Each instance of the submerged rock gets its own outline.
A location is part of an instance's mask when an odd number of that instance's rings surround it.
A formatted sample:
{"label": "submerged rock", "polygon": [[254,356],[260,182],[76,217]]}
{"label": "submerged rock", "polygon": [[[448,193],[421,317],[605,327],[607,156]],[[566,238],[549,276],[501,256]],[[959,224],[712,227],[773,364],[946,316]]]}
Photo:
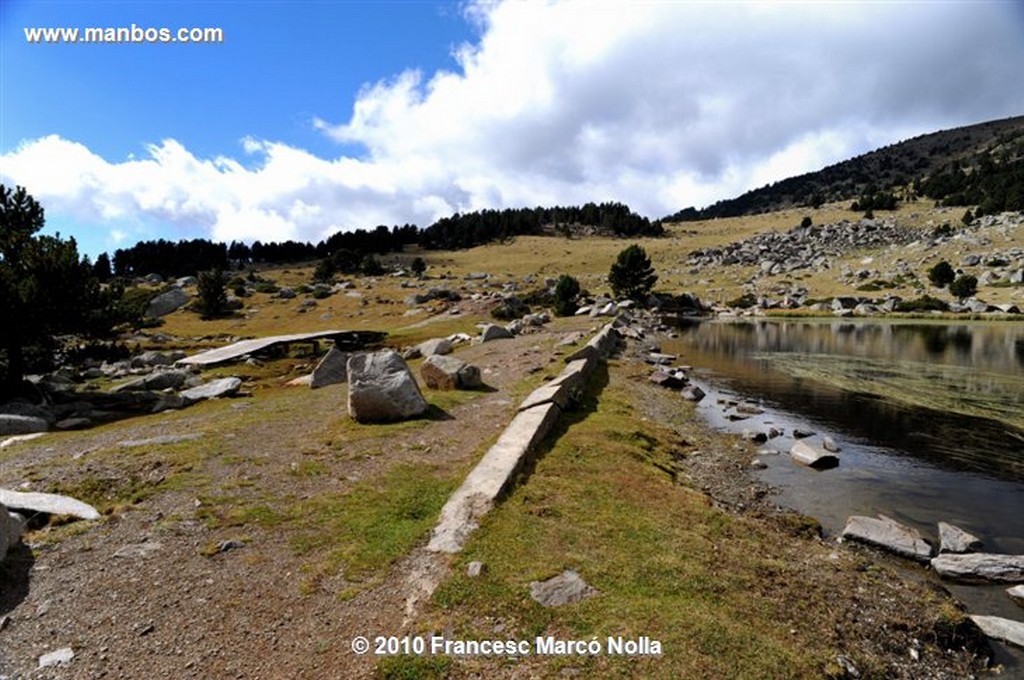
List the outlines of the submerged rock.
{"label": "submerged rock", "polygon": [[842,538],[869,544],[917,561],[926,562],[932,557],[932,546],[923,539],[917,531],[883,515],[876,518],[861,516],[850,516],[842,533]]}
{"label": "submerged rock", "polygon": [[956,554],[946,553],[938,556],[931,560],[931,566],[941,577],[963,581],[988,581],[1018,583],[1024,583],[1024,555],[1010,555],[987,553]]}
{"label": "submerged rock", "polygon": [[831,453],[817,449],[803,441],[797,441],[793,445],[790,451],[790,455],[793,460],[799,463],[818,470],[833,468],[839,465],[839,461],[838,457]]}
{"label": "submerged rock", "polygon": [[940,543],[939,553],[962,553],[973,552],[981,549],[983,545],[982,541],[975,536],[954,525],[939,521],[938,524]]}

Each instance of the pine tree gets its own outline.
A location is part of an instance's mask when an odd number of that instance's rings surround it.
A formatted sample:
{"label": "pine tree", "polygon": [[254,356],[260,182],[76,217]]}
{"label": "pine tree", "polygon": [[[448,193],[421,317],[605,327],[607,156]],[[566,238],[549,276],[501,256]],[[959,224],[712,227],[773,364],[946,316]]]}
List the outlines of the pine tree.
{"label": "pine tree", "polygon": [[651,265],[651,261],[646,252],[640,245],[633,244],[619,253],[616,261],[612,266],[608,277],[608,281],[615,296],[620,299],[625,298],[644,303],[658,278]]}

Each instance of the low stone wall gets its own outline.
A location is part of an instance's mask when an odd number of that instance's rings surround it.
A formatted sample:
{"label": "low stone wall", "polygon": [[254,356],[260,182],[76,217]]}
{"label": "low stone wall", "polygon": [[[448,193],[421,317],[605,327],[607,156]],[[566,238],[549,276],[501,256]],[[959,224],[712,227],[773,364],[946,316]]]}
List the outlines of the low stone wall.
{"label": "low stone wall", "polygon": [[560,375],[536,389],[520,405],[516,416],[444,506],[427,547],[427,551],[453,553],[461,551],[469,535],[478,525],[480,520],[495,504],[500,496],[508,491],[515,477],[572,401],[575,393],[581,390],[600,360],[605,359],[615,349],[619,336],[612,324],[607,324],[583,348],[566,358],[567,365]]}

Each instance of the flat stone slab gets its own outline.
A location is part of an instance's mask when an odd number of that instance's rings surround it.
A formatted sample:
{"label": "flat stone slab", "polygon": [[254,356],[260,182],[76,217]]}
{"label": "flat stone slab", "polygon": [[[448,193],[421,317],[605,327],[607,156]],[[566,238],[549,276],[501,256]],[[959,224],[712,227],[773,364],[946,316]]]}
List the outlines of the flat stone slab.
{"label": "flat stone slab", "polygon": [[0,449],[2,449],[17,443],[28,441],[44,436],[46,432],[37,432],[29,434],[12,436],[4,439],[0,444]]}
{"label": "flat stone slab", "polygon": [[439,521],[426,548],[431,551],[454,553],[460,551],[469,535],[478,526],[478,520],[492,508],[499,495],[509,487],[515,474],[557,421],[561,411],[554,403],[548,403],[518,413],[501,435],[442,508]]}
{"label": "flat stone slab", "polygon": [[224,347],[206,351],[177,361],[177,364],[205,366],[235,360],[249,354],[265,350],[276,345],[320,339],[334,339],[336,343],[346,343],[356,347],[381,340],[386,334],[382,332],[367,331],[326,330],[316,332],[275,336],[243,340]]}
{"label": "flat stone slab", "polygon": [[1024,647],[1024,623],[1013,620],[995,616],[971,615],[970,617],[987,636],[1020,647]]}
{"label": "flat stone slab", "polygon": [[547,383],[536,389],[523,401],[519,407],[519,411],[524,411],[534,407],[549,403],[553,403],[563,410],[567,409],[571,400],[573,391],[573,386],[571,382],[564,382],[560,383]]}
{"label": "flat stone slab", "polygon": [[44,512],[50,514],[69,515],[88,520],[95,520],[101,517],[100,513],[91,506],[83,502],[63,495],[34,492],[22,492],[0,489],[0,504],[14,510],[25,510],[35,512]]}
{"label": "flat stone slab", "polygon": [[923,539],[917,531],[885,516],[874,518],[862,516],[850,516],[842,533],[844,539],[852,540],[879,547],[895,554],[922,562],[928,562],[932,554],[932,547]]}
{"label": "flat stone slab", "polygon": [[940,576],[954,580],[973,582],[993,582],[1024,583],[1024,555],[1011,555],[986,553],[953,554],[947,553],[938,556],[931,560],[931,566]]}
{"label": "flat stone slab", "polygon": [[62,665],[69,663],[74,657],[73,648],[66,647],[41,655],[38,660],[38,666],[40,669]]}
{"label": "flat stone slab", "polygon": [[188,433],[190,434],[172,435],[162,435],[150,438],[131,440],[123,440],[119,442],[119,446],[127,448],[178,443],[185,441],[189,441],[201,438],[204,435],[197,433]]}
{"label": "flat stone slab", "polygon": [[1024,606],[1024,585],[1018,585],[1007,589],[1006,591],[1008,596],[1019,605]]}
{"label": "flat stone slab", "polygon": [[839,463],[838,457],[831,453],[816,448],[801,440],[794,443],[790,451],[790,455],[793,460],[799,463],[815,469],[827,469],[836,467]]}
{"label": "flat stone slab", "polygon": [[940,521],[938,527],[940,542],[939,553],[960,553],[975,552],[983,548],[983,542],[977,537],[956,526]]}
{"label": "flat stone slab", "polygon": [[566,570],[561,574],[542,582],[535,581],[530,583],[530,597],[545,607],[554,607],[577,602],[597,594],[597,590],[585,582],[576,571]]}

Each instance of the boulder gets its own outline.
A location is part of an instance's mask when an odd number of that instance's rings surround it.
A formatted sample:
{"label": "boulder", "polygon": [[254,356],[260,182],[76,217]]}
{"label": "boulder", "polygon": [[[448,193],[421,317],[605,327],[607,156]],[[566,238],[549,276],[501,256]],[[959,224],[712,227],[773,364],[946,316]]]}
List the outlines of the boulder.
{"label": "boulder", "polygon": [[841,449],[839,445],[829,436],[824,436],[822,442],[822,448],[826,451],[833,453],[838,453]]}
{"label": "boulder", "polygon": [[954,525],[939,521],[938,527],[940,542],[939,553],[963,553],[974,552],[981,549],[983,545],[982,541],[975,536]]}
{"label": "boulder", "polygon": [[744,429],[741,434],[741,438],[747,441],[750,441],[754,443],[765,443],[768,439],[767,433],[758,430]]}
{"label": "boulder", "polygon": [[49,428],[48,422],[42,418],[32,416],[13,414],[0,414],[0,436],[17,435],[21,435],[47,431]]}
{"label": "boulder", "polygon": [[422,415],[429,407],[407,365],[397,352],[389,349],[380,352],[355,354],[349,357],[347,369],[349,379],[348,406],[349,415],[359,422],[386,422],[406,419]]}
{"label": "boulder", "polygon": [[217,379],[193,388],[181,392],[180,396],[184,398],[188,403],[193,403],[205,399],[209,399],[230,396],[237,392],[242,382],[241,378],[233,377],[224,377],[226,378]]}
{"label": "boulder", "polygon": [[688,380],[684,372],[680,371],[668,371],[660,368],[649,376],[649,380],[656,385],[670,389],[682,389],[687,385]]}
{"label": "boulder", "polygon": [[420,373],[427,387],[434,389],[446,390],[461,389],[473,389],[482,386],[481,376],[479,368],[454,357],[434,354],[430,356],[421,364]]}
{"label": "boulder", "polygon": [[484,343],[494,340],[513,338],[513,334],[509,332],[506,328],[493,324],[486,324],[483,328],[479,337],[479,342]]}
{"label": "boulder", "polygon": [[545,607],[554,607],[577,602],[597,594],[597,590],[585,582],[576,571],[566,570],[561,574],[542,582],[535,581],[530,583],[530,597]]}
{"label": "boulder", "polygon": [[962,554],[944,553],[931,560],[931,566],[940,576],[954,580],[972,582],[981,582],[990,581],[995,582],[1024,583],[1024,555],[1010,555],[987,553],[976,553]]}
{"label": "boulder", "polygon": [[816,448],[801,440],[794,443],[790,451],[790,455],[793,460],[797,462],[815,469],[828,469],[838,466],[839,462],[838,457],[831,453]]}
{"label": "boulder", "polygon": [[12,527],[12,521],[9,511],[2,505],[0,505],[0,563],[4,558],[9,548],[14,542],[11,537],[13,532]]}
{"label": "boulder", "polygon": [[979,615],[971,615],[970,617],[986,636],[1024,648],[1024,623],[1000,617]]}
{"label": "boulder", "polygon": [[423,342],[416,346],[419,351],[421,357],[429,357],[435,355],[446,355],[451,353],[453,349],[453,345],[451,341],[446,338],[435,338]]}
{"label": "boulder", "polygon": [[182,386],[192,375],[188,370],[174,369],[154,372],[150,374],[113,387],[111,392],[134,391],[141,391],[171,389],[176,389]]}
{"label": "boulder", "polygon": [[1024,585],[1018,585],[1007,589],[1006,592],[1011,599],[1019,605],[1024,606]]}
{"label": "boulder", "polygon": [[69,497],[56,494],[33,492],[22,492],[0,489],[0,505],[11,509],[62,515],[69,515],[88,520],[100,519],[100,514],[93,507],[85,503]]}
{"label": "boulder", "polygon": [[[27,528],[27,520],[22,514],[14,512],[8,511],[4,506],[0,505],[0,514],[5,514],[8,519],[8,545],[7,549],[9,550],[18,543],[25,532]],[[0,560],[4,554],[0,551]]]}
{"label": "boulder", "polygon": [[134,368],[171,365],[177,361],[186,357],[186,352],[178,351],[168,353],[153,351],[147,351],[133,357],[130,361],[130,365]]}
{"label": "boulder", "polygon": [[347,379],[347,364],[350,353],[341,351],[336,347],[332,347],[316,366],[312,373],[309,385],[313,389],[335,384],[344,383]]}
{"label": "boulder", "polygon": [[681,391],[681,395],[686,399],[693,402],[699,402],[706,396],[704,392],[700,387],[690,384]]}
{"label": "boulder", "polygon": [[850,516],[842,533],[844,539],[852,540],[878,547],[902,556],[922,562],[927,562],[931,558],[932,548],[920,535],[917,531],[881,514],[876,518],[861,516]]}
{"label": "boulder", "polygon": [[144,315],[151,318],[164,316],[176,310],[186,304],[190,298],[189,294],[180,288],[171,288],[171,289],[153,298],[148,305]]}

